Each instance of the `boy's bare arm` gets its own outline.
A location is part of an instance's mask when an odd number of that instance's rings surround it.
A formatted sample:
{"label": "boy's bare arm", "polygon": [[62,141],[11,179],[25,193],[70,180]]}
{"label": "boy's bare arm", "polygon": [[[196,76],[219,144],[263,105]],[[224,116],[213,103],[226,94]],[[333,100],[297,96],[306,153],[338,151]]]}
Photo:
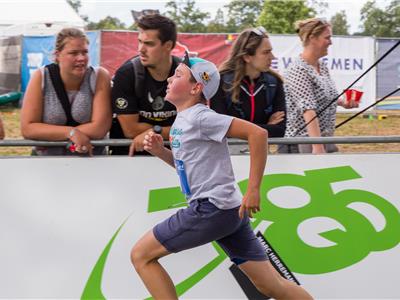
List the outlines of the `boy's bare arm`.
{"label": "boy's bare arm", "polygon": [[[144,150],[148,151],[151,154],[158,157],[164,161],[171,166],[175,168],[174,160],[173,157],[172,152],[171,150],[164,147],[163,138],[160,134],[156,134],[152,131],[145,135],[143,143]],[[129,153],[133,155],[133,150],[132,149]]]}
{"label": "boy's bare arm", "polygon": [[156,156],[158,157],[168,164],[174,168],[175,168],[175,166],[173,158],[172,152],[171,150],[164,147],[163,152]]}
{"label": "boy's bare arm", "polygon": [[266,163],[267,155],[267,146],[268,132],[264,129],[254,124],[241,119],[234,118],[228,131],[227,135],[230,137],[244,139],[248,141],[250,153],[250,171],[248,188],[243,198],[243,202],[239,212],[240,216],[243,217],[244,211],[248,213],[250,217],[256,212],[260,210],[260,187]]}

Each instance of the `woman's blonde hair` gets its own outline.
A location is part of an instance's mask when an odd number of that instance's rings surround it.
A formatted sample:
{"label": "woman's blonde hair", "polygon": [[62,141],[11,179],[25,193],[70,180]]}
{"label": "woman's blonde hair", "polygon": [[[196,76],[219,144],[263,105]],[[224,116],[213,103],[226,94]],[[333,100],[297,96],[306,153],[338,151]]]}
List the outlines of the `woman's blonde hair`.
{"label": "woman's blonde hair", "polygon": [[64,28],[57,34],[56,38],[55,49],[54,53],[62,51],[66,44],[68,40],[68,39],[79,38],[84,39],[89,45],[89,40],[87,36],[82,30],[75,28]]}
{"label": "woman's blonde hair", "polygon": [[295,27],[296,31],[300,38],[303,44],[303,47],[307,45],[311,37],[318,37],[326,28],[331,26],[329,22],[324,19],[318,18],[308,18],[310,19],[300,20],[295,22]]}
{"label": "woman's blonde hair", "polygon": [[[268,34],[262,26],[257,28],[247,29],[241,32],[238,36],[234,42],[228,57],[221,65],[219,69],[221,75],[228,73],[233,72],[233,76],[232,85],[229,87],[224,87],[225,91],[229,92],[232,94],[231,98],[233,103],[237,103],[239,100],[240,88],[240,84],[245,75],[245,69],[246,63],[243,56],[248,55],[253,56],[264,38],[269,38]],[[272,73],[280,79],[279,75],[271,70],[268,71]]]}

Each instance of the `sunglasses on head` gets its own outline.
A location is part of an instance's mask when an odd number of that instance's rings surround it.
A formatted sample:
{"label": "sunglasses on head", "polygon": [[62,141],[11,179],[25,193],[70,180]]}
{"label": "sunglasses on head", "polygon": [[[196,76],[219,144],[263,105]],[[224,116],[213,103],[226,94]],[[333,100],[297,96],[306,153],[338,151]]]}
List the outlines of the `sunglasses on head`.
{"label": "sunglasses on head", "polygon": [[267,33],[266,29],[262,26],[257,26],[259,27],[253,28],[250,30],[245,42],[243,45],[246,46],[250,38],[250,37],[253,33],[257,35],[258,36],[265,36]]}
{"label": "sunglasses on head", "polygon": [[267,33],[266,29],[262,26],[258,26],[258,27],[251,29],[251,33],[255,33],[257,35],[261,36],[266,34]]}
{"label": "sunglasses on head", "polygon": [[[310,31],[313,31],[317,26],[322,25],[328,25],[329,23],[326,18],[316,18],[309,22],[315,22],[315,23],[312,27]],[[300,28],[299,28],[296,30],[297,34],[300,30]]]}

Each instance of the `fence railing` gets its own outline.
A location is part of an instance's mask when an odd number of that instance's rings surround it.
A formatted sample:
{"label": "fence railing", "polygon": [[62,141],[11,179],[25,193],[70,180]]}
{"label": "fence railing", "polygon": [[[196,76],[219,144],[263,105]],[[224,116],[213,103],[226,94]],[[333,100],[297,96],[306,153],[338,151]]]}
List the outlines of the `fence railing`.
{"label": "fence railing", "polygon": [[[277,138],[269,138],[268,142],[271,145],[294,144],[354,144],[377,143],[400,143],[400,136],[336,136],[334,137],[320,137],[316,138],[310,137]],[[4,140],[0,140],[0,147],[12,147],[53,146],[66,146],[69,141],[43,141],[19,139],[6,139]],[[104,139],[102,140],[95,140],[91,141],[93,146],[130,146],[132,139]],[[246,145],[247,141],[236,139],[229,139],[228,141],[229,145]]]}

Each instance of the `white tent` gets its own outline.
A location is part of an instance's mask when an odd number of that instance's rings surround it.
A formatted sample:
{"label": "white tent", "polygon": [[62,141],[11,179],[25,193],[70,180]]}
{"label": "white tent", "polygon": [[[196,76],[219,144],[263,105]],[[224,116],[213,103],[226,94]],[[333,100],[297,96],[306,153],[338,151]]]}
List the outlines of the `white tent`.
{"label": "white tent", "polygon": [[84,27],[84,21],[80,17],[66,1],[62,0],[54,0],[50,1],[46,0],[40,0],[36,1],[28,0],[0,0],[0,36],[31,35],[50,35],[54,34],[64,27],[75,27],[83,29]]}

